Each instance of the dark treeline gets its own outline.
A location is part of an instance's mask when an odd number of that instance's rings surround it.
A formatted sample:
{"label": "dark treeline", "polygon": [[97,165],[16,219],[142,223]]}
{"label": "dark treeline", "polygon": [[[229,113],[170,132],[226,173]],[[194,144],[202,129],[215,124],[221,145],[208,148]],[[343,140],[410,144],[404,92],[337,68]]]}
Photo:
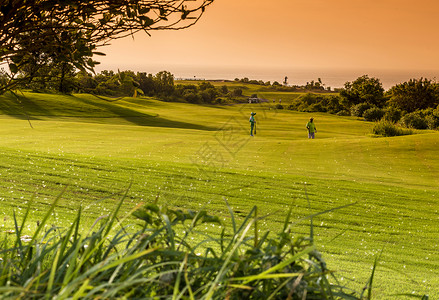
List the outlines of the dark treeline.
{"label": "dark treeline", "polygon": [[340,89],[338,94],[315,94],[310,93],[302,95],[286,108],[288,109],[309,112],[326,112],[341,115],[349,115],[361,117],[368,121],[378,121],[383,120],[409,128],[420,129],[439,129],[439,84],[434,81],[425,78],[415,79],[393,86],[387,91],[384,90],[379,79],[364,75],[351,82],[346,82],[344,88]]}
{"label": "dark treeline", "polygon": [[[226,85],[218,87],[204,81],[197,84],[175,84],[173,74],[164,70],[154,75],[145,72],[121,71],[116,72],[105,70],[97,74],[93,74],[84,71],[78,72],[73,68],[66,65],[57,67],[47,66],[21,72],[22,76],[17,78],[19,88],[29,89],[35,92],[57,92],[65,94],[78,93],[89,93],[104,96],[116,97],[141,95],[154,97],[168,101],[183,101],[193,103],[205,103],[209,104],[235,102],[244,102],[247,98],[243,96],[244,85],[235,87],[230,90]],[[270,91],[297,92],[310,91],[316,92],[321,91],[330,91],[330,87],[325,89],[320,79],[308,83],[304,86],[290,86],[273,81],[273,83],[245,78],[240,79],[236,78],[233,82],[238,83],[259,85]],[[8,80],[8,75],[0,70],[0,83]],[[32,74],[32,76],[25,75]]]}
{"label": "dark treeline", "polygon": [[[344,88],[338,89],[336,93],[328,93],[329,89],[319,80],[310,82],[303,86],[289,86],[280,84],[276,82],[271,83],[246,78],[233,80],[237,83],[261,85],[260,91],[309,92],[300,96],[287,106],[277,104],[278,109],[287,109],[308,112],[326,112],[345,116],[349,115],[361,117],[368,121],[374,121],[385,120],[411,128],[420,129],[437,129],[439,125],[439,83],[425,78],[415,79],[396,85],[385,91],[379,79],[364,75],[351,82],[346,82]],[[55,70],[49,70],[38,70],[39,74],[48,74],[44,76],[34,76],[32,81],[27,82],[23,81],[19,87],[39,92],[88,93],[104,96],[116,97],[129,96],[148,96],[167,101],[174,101],[194,103],[219,104],[238,102],[246,102],[248,98],[243,95],[244,85],[231,88],[226,85],[218,86],[208,82],[178,84],[174,83],[174,75],[164,70],[154,75],[143,72],[123,71],[119,72],[103,71],[95,75],[85,72],[76,73],[71,69]],[[6,74],[0,71],[0,83],[6,79]]]}
{"label": "dark treeline", "polygon": [[[226,85],[220,87],[216,87],[212,84],[204,81],[197,84],[175,84],[173,74],[166,71],[162,71],[154,75],[143,72],[123,71],[115,72],[106,70],[94,75],[87,72],[72,73],[74,72],[61,73],[56,75],[50,74],[47,76],[36,76],[30,81],[21,83],[19,87],[25,89],[29,89],[35,92],[57,92],[65,94],[78,93],[88,93],[102,96],[119,97],[127,96],[131,97],[144,96],[154,97],[166,101],[180,101],[192,103],[198,103],[215,104],[233,102],[244,102],[247,98],[243,96],[242,88],[236,87],[230,90]],[[0,74],[0,82],[5,75]]]}

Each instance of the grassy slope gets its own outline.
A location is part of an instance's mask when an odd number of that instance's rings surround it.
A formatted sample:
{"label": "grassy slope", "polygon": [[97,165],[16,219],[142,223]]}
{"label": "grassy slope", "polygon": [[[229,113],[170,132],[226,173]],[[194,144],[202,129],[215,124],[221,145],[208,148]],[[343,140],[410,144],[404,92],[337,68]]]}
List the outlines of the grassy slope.
{"label": "grassy slope", "polygon": [[[159,193],[162,200],[176,206],[197,208],[205,205],[219,215],[227,215],[222,196],[226,197],[235,209],[243,215],[256,203],[262,213],[269,214],[262,228],[275,230],[281,224],[287,208],[292,204],[298,224],[294,230],[306,234],[308,222],[301,219],[312,213],[351,203],[355,205],[315,218],[317,243],[322,246],[330,265],[347,278],[357,277],[355,284],[365,283],[375,256],[383,248],[376,283],[377,297],[394,292],[408,292],[429,293],[432,298],[439,297],[437,227],[437,202],[439,160],[437,156],[438,134],[434,132],[396,138],[373,138],[369,136],[371,124],[348,117],[314,114],[318,130],[317,140],[307,140],[304,126],[310,114],[272,110],[268,105],[248,104],[224,107],[197,106],[185,104],[159,102],[152,99],[127,99],[111,102],[84,95],[67,96],[28,94],[21,102],[31,119],[32,129],[18,105],[15,109],[11,98],[2,97],[0,110],[14,116],[0,115],[0,203],[3,215],[2,228],[11,229],[13,208],[19,214],[33,196],[34,222],[40,218],[45,208],[67,184],[68,188],[52,222],[59,226],[68,221],[80,204],[84,205],[91,224],[95,218],[108,212],[132,182],[125,206],[126,212],[140,202],[151,201]],[[257,111],[258,135],[252,139],[247,135],[249,111]],[[305,189],[310,201],[308,206]]]}

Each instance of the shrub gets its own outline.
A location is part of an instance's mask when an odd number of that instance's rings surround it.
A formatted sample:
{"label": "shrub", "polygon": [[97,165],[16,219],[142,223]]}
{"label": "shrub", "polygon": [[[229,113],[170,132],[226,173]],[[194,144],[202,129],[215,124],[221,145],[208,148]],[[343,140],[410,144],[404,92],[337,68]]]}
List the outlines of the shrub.
{"label": "shrub", "polygon": [[298,97],[287,109],[302,111],[311,112],[325,112],[336,113],[340,111],[344,108],[340,103],[340,97],[335,95],[324,95],[308,93]]}
{"label": "shrub", "polygon": [[202,101],[202,99],[200,95],[195,92],[186,92],[183,97],[185,101],[189,102],[190,103],[201,103]]}
{"label": "shrub", "polygon": [[229,92],[228,87],[225,85],[224,85],[220,87],[220,91],[223,95],[227,95]]}
{"label": "shrub", "polygon": [[403,128],[390,121],[386,120],[381,120],[375,124],[372,130],[374,134],[383,136],[388,137],[393,136],[410,135],[414,132],[410,129]]}
{"label": "shrub", "polygon": [[408,128],[421,129],[427,129],[428,127],[427,121],[423,115],[418,111],[410,113],[409,113],[405,115],[401,118],[401,122],[404,126]]}
{"label": "shrub", "polygon": [[397,122],[401,119],[402,115],[402,111],[395,107],[391,106],[386,109],[383,119],[396,123]]}
{"label": "shrub", "polygon": [[423,110],[417,112],[421,115],[420,116],[424,118],[427,124],[427,128],[433,130],[435,130],[439,128],[439,108],[433,109],[434,108],[430,108]]}
{"label": "shrub", "polygon": [[345,109],[345,107],[341,104],[342,102],[341,97],[337,95],[329,95],[325,97],[327,100],[327,102],[326,107],[328,112],[332,114],[335,114]]}
{"label": "shrub", "polygon": [[277,109],[284,109],[284,106],[280,104],[276,104],[275,107]]}
{"label": "shrub", "polygon": [[214,102],[218,94],[217,90],[213,88],[208,88],[204,90],[203,90],[199,93],[201,97],[203,102],[206,103],[210,103]]}
{"label": "shrub", "polygon": [[366,103],[360,103],[351,107],[351,115],[354,116],[359,117],[363,117],[363,114],[364,112],[372,107],[370,104]]}
{"label": "shrub", "polygon": [[309,93],[307,93],[307,94],[299,96],[296,101],[303,105],[304,104],[306,104],[308,106],[310,105],[318,102],[318,100],[315,94]]}
{"label": "shrub", "polygon": [[435,130],[439,128],[439,115],[433,114],[426,116],[425,118],[427,122],[428,129]]}
{"label": "shrub", "polygon": [[366,121],[378,121],[382,119],[385,113],[386,112],[382,109],[375,107],[371,107],[373,108],[367,109],[368,110],[364,111],[363,116]]}
{"label": "shrub", "polygon": [[315,104],[311,104],[308,109],[309,109],[310,112],[325,112],[328,110],[320,103],[313,103]]}
{"label": "shrub", "polygon": [[243,92],[241,88],[234,88],[232,92],[232,96],[237,97],[238,97],[242,96]]}

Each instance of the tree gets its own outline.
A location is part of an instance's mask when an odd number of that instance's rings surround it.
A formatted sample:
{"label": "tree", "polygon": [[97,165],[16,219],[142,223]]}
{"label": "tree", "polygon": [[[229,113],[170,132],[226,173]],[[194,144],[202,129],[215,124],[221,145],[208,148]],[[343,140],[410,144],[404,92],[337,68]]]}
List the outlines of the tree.
{"label": "tree", "polygon": [[142,79],[139,73],[137,75],[132,71],[118,71],[117,73],[105,70],[93,77],[88,72],[79,72],[75,78],[76,90],[80,92],[85,92],[99,95],[112,96],[128,96],[135,97],[140,94],[140,96],[144,94],[141,84],[140,79]]}
{"label": "tree", "polygon": [[175,88],[174,85],[174,75],[167,71],[162,71],[158,73],[154,76],[156,93],[163,97],[169,96],[173,93]]}
{"label": "tree", "polygon": [[143,90],[139,88],[139,82],[136,81],[136,74],[132,71],[121,71],[123,72],[118,72],[116,76],[116,81],[119,86],[119,90],[121,91],[122,95],[129,95],[133,97],[135,97],[139,94],[144,95]]}
{"label": "tree", "polygon": [[209,82],[205,81],[204,81],[200,83],[199,82],[198,86],[201,91],[209,89],[213,89],[215,88],[213,84]]}
{"label": "tree", "polygon": [[388,93],[390,97],[389,104],[407,112],[411,112],[428,108],[435,108],[439,103],[439,86],[437,83],[433,83],[431,80],[420,78],[422,79],[412,79],[407,82],[401,83],[403,84],[398,84],[390,89]]}
{"label": "tree", "polygon": [[138,79],[140,89],[142,89],[143,93],[146,95],[150,96],[154,96],[155,94],[155,85],[154,78],[152,74],[148,74],[144,72],[142,72],[137,74],[137,81]]}
{"label": "tree", "polygon": [[225,85],[224,85],[220,87],[220,91],[223,95],[227,95],[229,92],[228,87]]}
{"label": "tree", "polygon": [[234,88],[232,92],[232,96],[237,97],[241,97],[243,93],[242,89],[240,88]]}
{"label": "tree", "polygon": [[366,103],[380,107],[384,106],[386,99],[384,96],[384,90],[381,83],[379,79],[375,78],[371,78],[367,75],[363,75],[355,80],[354,82],[346,82],[344,89],[340,90],[340,95],[343,99],[343,103],[348,106],[356,105],[362,103]]}
{"label": "tree", "polygon": [[76,90],[77,92],[88,93],[92,93],[96,87],[97,85],[97,81],[93,78],[91,74],[85,71],[81,71],[76,74],[75,79]]}
{"label": "tree", "polygon": [[92,59],[94,55],[105,55],[96,51],[98,47],[104,46],[112,40],[125,37],[140,31],[148,32],[155,30],[177,30],[186,28],[196,23],[204,12],[206,7],[215,0],[16,0],[1,0],[0,5],[0,64],[8,65],[10,72],[9,81],[0,87],[0,93],[15,86],[18,82],[32,79],[35,73],[31,72],[25,72],[25,67],[31,65],[37,69],[41,66],[51,63],[59,64],[64,63],[79,69],[92,71],[97,62]]}
{"label": "tree", "polygon": [[200,93],[200,94],[202,98],[204,103],[213,103],[218,95],[218,91],[214,88],[207,88],[209,89],[202,90]]}

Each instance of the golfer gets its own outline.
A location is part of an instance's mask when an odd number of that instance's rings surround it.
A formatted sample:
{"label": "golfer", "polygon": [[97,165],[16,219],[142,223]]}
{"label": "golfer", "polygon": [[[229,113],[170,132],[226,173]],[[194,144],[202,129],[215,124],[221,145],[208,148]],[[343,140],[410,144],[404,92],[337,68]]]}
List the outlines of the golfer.
{"label": "golfer", "polygon": [[255,117],[254,119],[254,115],[256,115],[256,113],[255,112],[251,112],[251,115],[249,120],[251,127],[250,136],[253,136],[253,132],[256,122]]}
{"label": "golfer", "polygon": [[315,137],[316,127],[314,122],[312,121],[314,120],[313,117],[311,117],[306,125],[306,127],[308,130],[308,138],[310,139],[314,139]]}

